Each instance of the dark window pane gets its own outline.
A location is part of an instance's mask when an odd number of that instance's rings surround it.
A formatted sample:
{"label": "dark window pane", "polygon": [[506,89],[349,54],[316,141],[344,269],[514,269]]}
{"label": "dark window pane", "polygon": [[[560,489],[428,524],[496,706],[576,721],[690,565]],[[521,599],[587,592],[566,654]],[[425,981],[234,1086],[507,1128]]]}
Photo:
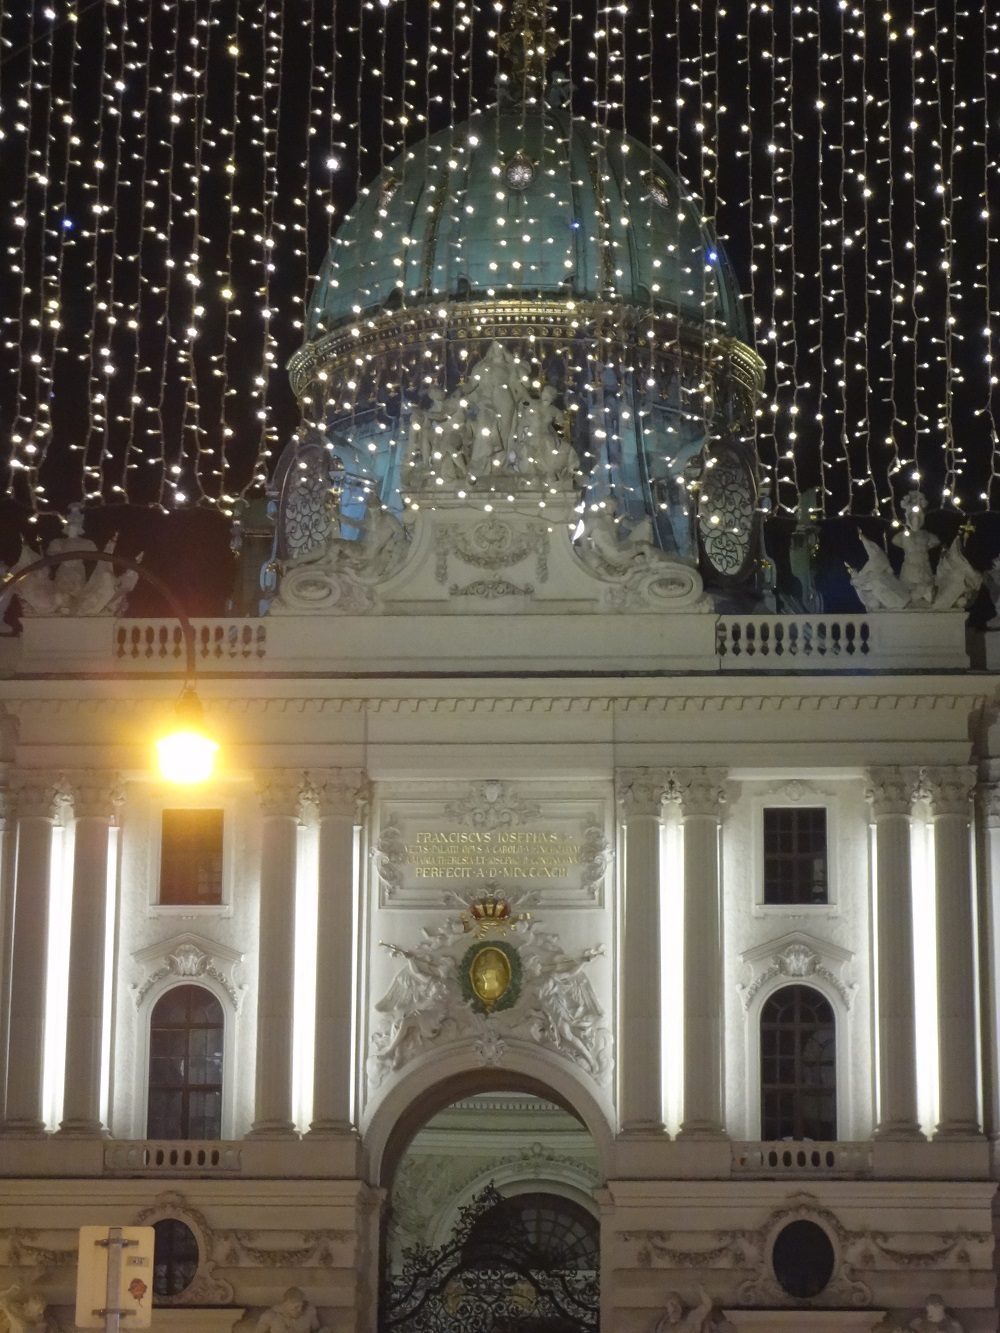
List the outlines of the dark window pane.
{"label": "dark window pane", "polygon": [[824,903],[828,901],[827,872],[827,824],[825,808],[764,808],[764,902],[768,904],[793,904]]}
{"label": "dark window pane", "polygon": [[777,1281],[790,1296],[800,1299],[806,1299],[816,1296],[827,1286],[833,1273],[835,1258],[833,1247],[827,1233],[817,1224],[804,1219],[785,1226],[775,1239],[772,1252],[772,1264]]}
{"label": "dark window pane", "polygon": [[166,1139],[207,1139],[220,1137],[224,1023],[222,1009],[216,997],[203,987],[189,985],[174,988],[166,993],[155,1006],[151,1016],[147,1137]]}
{"label": "dark window pane", "polygon": [[795,1139],[836,1139],[836,1063],[834,1017],[831,1005],[822,994],[806,986],[786,986],[770,997],[761,1012],[761,1078],[762,1138],[766,1140]]}
{"label": "dark window pane", "polygon": [[189,1287],[196,1276],[199,1259],[197,1240],[191,1229],[178,1219],[165,1219],[154,1223],[154,1264],[153,1291],[155,1296],[170,1297],[179,1295]]}
{"label": "dark window pane", "polygon": [[163,904],[206,905],[219,904],[222,900],[223,810],[177,809],[162,811],[160,879],[159,901]]}

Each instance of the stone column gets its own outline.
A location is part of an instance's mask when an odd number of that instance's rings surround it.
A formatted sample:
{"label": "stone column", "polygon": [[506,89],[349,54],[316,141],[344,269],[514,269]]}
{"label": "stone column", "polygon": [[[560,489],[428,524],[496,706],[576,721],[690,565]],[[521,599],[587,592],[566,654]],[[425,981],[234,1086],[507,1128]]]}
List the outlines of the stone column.
{"label": "stone column", "polygon": [[910,830],[910,812],[918,774],[900,768],[875,768],[869,771],[866,791],[875,832],[874,912],[877,940],[878,1121],[876,1137],[891,1139],[922,1139],[917,1116],[912,884]]}
{"label": "stone column", "polygon": [[663,1133],[660,908],[662,890],[661,845],[661,811],[667,775],[657,769],[620,769],[616,775],[617,793],[622,812],[624,851],[621,969],[621,1016],[617,1060],[621,1126],[624,1133]]}
{"label": "stone column", "polygon": [[43,1059],[49,911],[49,892],[52,856],[52,834],[59,792],[55,783],[39,774],[31,781],[25,781],[18,789],[17,861],[14,888],[13,942],[11,966],[7,1093],[5,1113],[0,1132],[9,1135],[43,1135]]}
{"label": "stone column", "polygon": [[974,769],[963,767],[925,769],[922,773],[922,793],[930,803],[930,816],[934,831],[934,856],[936,915],[939,1074],[939,1123],[934,1137],[967,1137],[979,1134],[975,984],[976,973],[970,833],[971,797],[975,779]]}
{"label": "stone column", "polygon": [[[12,926],[14,858],[13,854],[16,824],[16,808],[13,787],[12,765],[4,757],[0,747],[0,1090],[6,1086],[6,1077],[9,1021],[9,990],[12,955]],[[3,710],[0,704],[0,725],[3,721]],[[4,1109],[0,1095],[0,1115]]]}
{"label": "stone column", "polygon": [[679,1137],[723,1138],[723,1003],[722,980],[723,950],[722,936],[720,835],[723,805],[726,799],[724,769],[678,769],[671,784],[671,795],[680,805],[684,845],[684,970],[683,1113]]}
{"label": "stone column", "polygon": [[984,764],[985,781],[981,781],[977,792],[980,812],[982,895],[981,955],[985,966],[983,994],[984,1033],[983,1042],[985,1085],[988,1091],[987,1130],[994,1142],[1000,1141],[1000,780],[1000,761],[990,760]]}
{"label": "stone column", "polygon": [[72,779],[75,830],[70,935],[67,1033],[63,1111],[59,1134],[68,1136],[95,1137],[107,1133],[100,1119],[100,1088],[107,916],[107,885],[110,826],[124,795],[119,786],[109,783],[101,774],[88,774]]}
{"label": "stone column", "polygon": [[255,1115],[250,1135],[260,1137],[286,1137],[295,1135],[292,1113],[293,1027],[296,874],[301,780],[298,776],[276,771],[262,776],[258,783],[261,813],[261,842]]}
{"label": "stone column", "polygon": [[313,1116],[309,1134],[318,1138],[351,1130],[351,1093],[353,1050],[353,948],[355,936],[356,890],[354,879],[355,826],[367,791],[364,776],[358,770],[335,770],[326,774],[316,790],[319,825],[317,944]]}

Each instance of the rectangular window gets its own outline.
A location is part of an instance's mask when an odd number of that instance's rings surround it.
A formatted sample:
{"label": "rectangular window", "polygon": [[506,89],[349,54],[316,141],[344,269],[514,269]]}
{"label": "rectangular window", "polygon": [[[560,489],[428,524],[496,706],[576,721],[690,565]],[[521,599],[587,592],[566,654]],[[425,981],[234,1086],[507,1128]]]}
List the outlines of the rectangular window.
{"label": "rectangular window", "polygon": [[825,807],[794,808],[765,808],[763,812],[764,888],[763,900],[765,904],[783,905],[804,904],[824,904],[828,902],[827,838],[827,813]]}
{"label": "rectangular window", "polygon": [[168,809],[162,811],[162,824],[159,893],[159,903],[165,905],[218,905],[222,903],[223,839],[224,815],[221,809]]}

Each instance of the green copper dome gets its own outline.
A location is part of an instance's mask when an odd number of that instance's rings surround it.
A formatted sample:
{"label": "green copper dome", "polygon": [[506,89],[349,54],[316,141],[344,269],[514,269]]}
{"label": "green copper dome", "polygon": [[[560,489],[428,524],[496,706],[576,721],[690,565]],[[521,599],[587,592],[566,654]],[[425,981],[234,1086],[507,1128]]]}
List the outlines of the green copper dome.
{"label": "green copper dome", "polygon": [[739,296],[720,247],[700,220],[699,209],[664,162],[638,141],[618,131],[599,131],[560,108],[539,104],[538,109],[494,108],[435,135],[403,153],[365,190],[335,236],[310,307],[308,338],[314,340],[361,316],[397,307],[471,298],[553,296],[618,302],[680,317],[739,338],[746,337]]}

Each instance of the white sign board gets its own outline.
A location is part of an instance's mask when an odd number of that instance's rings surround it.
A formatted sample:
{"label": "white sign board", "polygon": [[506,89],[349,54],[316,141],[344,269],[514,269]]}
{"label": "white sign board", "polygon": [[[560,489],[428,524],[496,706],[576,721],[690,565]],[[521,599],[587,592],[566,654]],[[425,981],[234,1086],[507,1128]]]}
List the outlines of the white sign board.
{"label": "white sign board", "polygon": [[[120,1313],[122,1330],[150,1327],[152,1312],[154,1231],[152,1227],[126,1227],[89,1226],[80,1228],[75,1323],[79,1329],[106,1328],[105,1311],[116,1310]],[[117,1275],[113,1290],[109,1289],[109,1259],[112,1279]]]}

